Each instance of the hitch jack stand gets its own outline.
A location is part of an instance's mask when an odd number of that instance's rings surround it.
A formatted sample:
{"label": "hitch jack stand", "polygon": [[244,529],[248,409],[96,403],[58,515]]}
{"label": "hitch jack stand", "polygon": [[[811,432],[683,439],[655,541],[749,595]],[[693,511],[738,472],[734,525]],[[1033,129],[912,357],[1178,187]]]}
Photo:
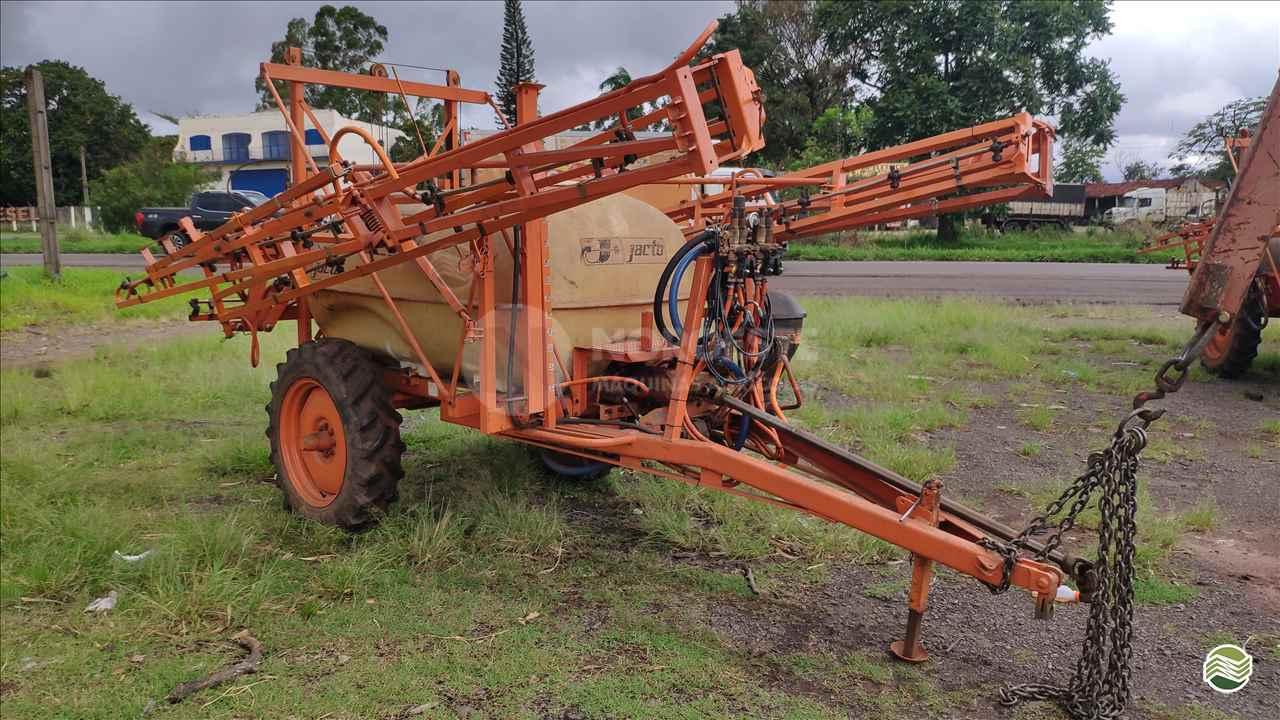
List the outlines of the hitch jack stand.
{"label": "hitch jack stand", "polygon": [[[920,640],[920,628],[927,605],[928,595],[934,572],[934,561],[918,554],[913,554],[912,582],[909,594],[908,613],[904,639],[892,642],[889,647],[892,654],[901,660],[914,663],[925,662],[929,657]],[[931,480],[924,484],[921,495],[903,514],[901,522],[910,522],[915,515],[937,527],[939,519],[941,483]]]}

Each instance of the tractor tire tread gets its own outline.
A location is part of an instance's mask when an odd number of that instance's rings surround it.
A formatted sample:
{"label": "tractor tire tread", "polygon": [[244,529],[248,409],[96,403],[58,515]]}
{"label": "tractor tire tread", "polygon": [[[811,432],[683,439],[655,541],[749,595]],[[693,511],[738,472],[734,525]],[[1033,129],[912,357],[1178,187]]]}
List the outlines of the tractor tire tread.
{"label": "tractor tire tread", "polygon": [[[271,402],[267,404],[268,423],[267,434],[270,444],[272,462],[276,469],[276,483],[281,490],[287,508],[305,517],[352,531],[363,530],[375,524],[398,497],[398,484],[404,475],[401,457],[406,446],[400,439],[401,416],[392,405],[392,391],[381,381],[380,374],[384,364],[371,353],[346,340],[325,338],[288,350],[285,362],[277,365],[278,381],[271,383]],[[311,377],[319,381],[329,393],[342,416],[347,448],[347,467],[342,489],[327,507],[313,507],[294,495],[286,476],[277,436],[277,408],[290,384],[297,377]]]}

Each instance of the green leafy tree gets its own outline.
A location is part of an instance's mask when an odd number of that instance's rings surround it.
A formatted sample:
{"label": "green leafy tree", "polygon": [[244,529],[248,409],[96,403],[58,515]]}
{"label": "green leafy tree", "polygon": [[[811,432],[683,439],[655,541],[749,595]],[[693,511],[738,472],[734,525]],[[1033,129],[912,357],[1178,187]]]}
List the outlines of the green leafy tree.
{"label": "green leafy tree", "polygon": [[[79,147],[85,145],[87,174],[90,179],[98,178],[107,170],[135,156],[147,143],[150,133],[130,105],[117,96],[110,94],[102,82],[90,76],[84,69],[59,60],[46,60],[36,64],[43,76],[47,108],[47,119],[56,205],[81,205],[82,197]],[[36,204],[36,189],[32,159],[32,144],[23,67],[2,67],[0,71],[0,205],[28,206]]]}
{"label": "green leafy tree", "polygon": [[[625,67],[619,66],[614,72],[600,83],[598,88],[601,93],[608,93],[623,88],[632,82],[632,76]],[[596,121],[593,126],[597,131],[615,124],[616,119],[603,118]],[[645,109],[641,107],[628,108],[626,114],[629,119],[633,120],[644,115]]]}
{"label": "green leafy tree", "polygon": [[[315,68],[351,73],[366,73],[371,63],[383,51],[388,35],[387,29],[374,18],[351,6],[337,7],[325,4],[319,8],[310,22],[304,18],[293,18],[287,24],[284,38],[271,45],[271,63],[283,63],[289,46],[301,47],[303,64]],[[377,123],[386,122],[387,100],[384,94],[309,84],[304,89],[304,99],[311,107],[330,109],[350,118]],[[259,75],[254,82],[260,99],[258,110],[275,109],[277,104]],[[276,81],[275,86],[282,99],[288,103],[288,83]]]}
{"label": "green leafy tree", "polygon": [[853,155],[865,150],[866,129],[871,120],[871,111],[866,105],[855,108],[831,107],[818,116],[814,122],[803,149],[787,166],[791,170],[803,169]]}
{"label": "green leafy tree", "polygon": [[153,137],[135,159],[109,169],[96,180],[91,182],[91,195],[101,210],[101,221],[107,230],[116,232],[133,228],[135,213],[142,207],[186,205],[189,195],[216,179],[216,174],[200,165],[173,160],[173,151],[177,140],[176,136]]}
{"label": "green leafy tree", "polygon": [[[401,106],[395,113],[395,127],[406,135],[396,140],[388,153],[394,162],[408,162],[426,154],[422,146],[424,143],[427,151],[431,150],[444,127],[444,107],[442,103],[424,98],[417,98],[410,101],[415,103],[414,108],[415,122]],[[423,140],[419,143],[419,132]]]}
{"label": "green leafy tree", "polygon": [[1161,172],[1160,168],[1156,163],[1139,160],[1135,160],[1125,164],[1122,170],[1123,181],[1149,180],[1158,178]]}
{"label": "green leafy tree", "polygon": [[[1093,0],[1045,3],[1014,0],[919,0],[912,3],[821,0],[817,14],[831,48],[869,48],[868,61],[855,67],[855,79],[875,93],[869,103],[874,115],[867,132],[873,147],[887,146],[985,122],[1022,111],[1058,117],[1063,134],[1106,147],[1114,141],[1113,122],[1125,99],[1107,62],[1083,54],[1088,42],[1111,32],[1108,0]],[[950,217],[939,222],[940,238],[955,237]]]}
{"label": "green leafy tree", "polygon": [[759,152],[759,163],[786,166],[803,151],[818,117],[832,108],[850,109],[855,99],[854,76],[867,54],[866,43],[841,40],[833,44],[816,14],[817,4],[812,0],[739,0],[735,12],[722,17],[707,54],[739,49],[745,64],[753,70],[765,98],[768,118],[763,129],[767,146]]}
{"label": "green leafy tree", "polygon": [[1061,160],[1054,170],[1055,181],[1066,183],[1102,183],[1104,179],[1101,169],[1101,165],[1106,149],[1087,140],[1068,137],[1063,141]]}
{"label": "green leafy tree", "polygon": [[498,75],[495,81],[497,104],[507,121],[513,124],[516,122],[516,99],[515,86],[520,83],[534,81],[535,77],[534,52],[527,28],[520,0],[504,0],[504,23]]}
{"label": "green leafy tree", "polygon": [[1249,97],[1233,101],[1193,125],[1184,135],[1169,157],[1177,164],[1170,170],[1175,177],[1198,175],[1226,181],[1234,176],[1234,170],[1225,152],[1225,137],[1236,135],[1240,129],[1253,129],[1258,125],[1265,107],[1266,97]]}
{"label": "green leafy tree", "polygon": [[[632,76],[625,67],[619,66],[613,73],[602,81],[597,87],[602,94],[615,91],[625,87],[632,82]],[[634,120],[663,106],[663,103],[647,103],[642,105],[626,109],[626,115],[629,120]],[[616,117],[599,119],[591,125],[585,125],[576,129],[585,130],[601,130],[616,124]],[[655,131],[664,131],[669,129],[666,120],[662,120],[646,128]]]}

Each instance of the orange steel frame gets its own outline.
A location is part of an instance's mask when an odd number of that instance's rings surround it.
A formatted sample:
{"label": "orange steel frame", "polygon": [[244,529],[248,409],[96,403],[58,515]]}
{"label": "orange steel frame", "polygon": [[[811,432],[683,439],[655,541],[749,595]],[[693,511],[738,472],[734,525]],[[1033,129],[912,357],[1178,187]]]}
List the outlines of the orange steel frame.
{"label": "orange steel frame", "polygon": [[[255,364],[258,332],[270,331],[280,320],[296,320],[299,344],[313,337],[307,297],[357,277],[372,278],[423,369],[388,370],[384,376],[402,407],[439,406],[442,419],[537,446],[790,508],[872,534],[915,553],[917,570],[910,601],[915,624],[899,655],[921,660],[918,629],[934,561],[996,587],[1006,578],[1005,558],[980,544],[985,538],[1011,538],[1013,531],[962,506],[939,499],[937,483],[926,488],[786,425],[776,391],[784,375],[800,398],[784,358],[770,379],[730,398],[706,382],[697,346],[714,268],[711,254],[697,258],[679,345],[651,336],[652,318],[645,312],[641,340],[575,350],[568,369],[549,343],[547,216],[606,195],[683,176],[705,178],[715,167],[760,148],[764,111],[756,82],[735,51],[693,61],[715,26],[714,22],[667,68],[589,102],[536,118],[538,85],[520,85],[516,126],[476,142],[399,164],[354,165],[341,160],[336,137],[326,137],[332,164],[306,172],[301,155],[305,119],[315,122],[301,95],[304,83],[318,83],[472,103],[490,103],[486,93],[320,71],[291,64],[261,66],[264,79],[291,82],[289,104],[276,97],[294,140],[294,182],[291,188],[206,234],[181,221],[192,242],[157,259],[145,250],[146,277],[123,283],[116,296],[120,308],[194,291],[209,291],[208,301],[193,301],[191,319],[220,322],[225,334],[250,333]],[[804,172],[799,180],[830,183],[822,214],[791,221],[792,233],[875,217],[911,216],[900,207],[964,187],[1011,183],[1017,193],[1047,189],[1051,136],[1047,127],[1024,116]],[[411,261],[465,322],[457,358],[469,342],[481,344],[480,390],[472,391],[459,377],[461,361],[444,377],[426,356],[377,273]],[[578,418],[606,418],[610,411],[589,388],[620,380],[644,387],[637,379],[586,377],[586,361],[594,357],[673,368],[666,406],[631,425],[583,424]],[[514,248],[509,231],[522,233],[522,296],[517,338],[525,357],[518,384],[499,392],[493,236]],[[1053,565],[1020,557],[1007,574],[1011,584],[1034,592],[1040,612],[1048,613],[1064,576],[1077,570],[1074,559],[1055,553]],[[749,418],[751,451],[737,451],[706,439],[691,420],[724,412]],[[947,149],[938,161],[911,165],[891,191],[880,180],[840,183],[845,173],[865,165]],[[474,276],[466,298],[455,297],[427,256],[448,247],[470,254]],[[540,143],[553,135],[601,119],[613,119],[616,126],[564,150],[544,151]],[[506,178],[466,186],[456,183],[462,170],[483,165],[506,168]],[[656,140],[634,140],[631,133],[665,121],[672,130]],[[665,106],[629,121],[626,110],[665,98]],[[685,218],[711,225],[719,209],[711,203]],[[398,204],[423,203],[427,208],[401,217]],[[762,298],[768,283],[762,277],[745,291]],[[744,180],[736,190],[754,193],[767,187]],[[1041,170],[1029,173],[1025,159],[1039,153]],[[185,270],[203,273],[198,280],[179,278]],[[709,118],[703,106],[720,107],[720,115]],[[1010,143],[994,152],[992,140]]]}
{"label": "orange steel frame", "polygon": [[[1052,161],[1053,128],[1024,112],[1008,118],[768,178],[759,170],[738,171],[731,177],[680,178],[666,183],[729,185],[723,192],[683,202],[667,211],[668,216],[684,226],[686,235],[693,236],[709,225],[724,223],[737,196],[745,197],[756,208],[776,216],[774,238],[783,241],[985,206],[1033,196],[1048,196],[1053,192]],[[818,186],[816,194],[775,204],[769,200],[772,190],[800,186]],[[850,178],[851,174],[881,165],[907,161],[901,166],[868,177]]]}

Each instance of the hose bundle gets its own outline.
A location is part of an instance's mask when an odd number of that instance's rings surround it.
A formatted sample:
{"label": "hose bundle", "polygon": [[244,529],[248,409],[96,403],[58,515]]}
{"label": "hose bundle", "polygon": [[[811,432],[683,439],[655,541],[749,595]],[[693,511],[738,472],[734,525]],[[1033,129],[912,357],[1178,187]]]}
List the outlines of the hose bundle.
{"label": "hose bundle", "polygon": [[[716,255],[713,274],[705,299],[706,307],[697,343],[697,357],[718,385],[737,388],[739,393],[754,385],[766,367],[775,361],[776,335],[768,294],[761,292],[758,298],[748,298],[739,291],[745,276],[742,263],[730,267],[727,257]],[[680,345],[684,331],[679,314],[679,291],[688,268],[700,257],[718,251],[719,233],[709,230],[686,242],[672,257],[660,277],[653,300],[654,324],[660,334],[673,345]],[[740,450],[746,441],[750,425],[749,417],[743,415],[730,445]],[[754,347],[751,338],[761,340]]]}

